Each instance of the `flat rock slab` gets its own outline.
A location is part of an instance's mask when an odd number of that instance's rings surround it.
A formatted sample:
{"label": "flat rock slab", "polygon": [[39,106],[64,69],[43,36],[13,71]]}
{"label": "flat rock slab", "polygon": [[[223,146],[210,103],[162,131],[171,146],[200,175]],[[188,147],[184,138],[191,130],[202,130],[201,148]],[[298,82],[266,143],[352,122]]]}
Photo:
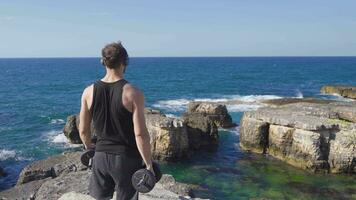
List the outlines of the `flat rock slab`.
{"label": "flat rock slab", "polygon": [[48,159],[36,161],[28,165],[21,171],[17,184],[18,185],[32,181],[37,180],[44,179],[48,177],[52,177],[53,178],[60,175],[62,173],[67,173],[73,171],[77,171],[87,168],[80,163],[80,156],[82,152],[70,152],[63,154],[49,157]]}
{"label": "flat rock slab", "polygon": [[243,149],[252,151],[258,153],[267,153],[288,163],[297,167],[317,172],[346,173],[356,173],[356,101],[329,101],[317,100],[319,101],[298,99],[294,100],[286,100],[280,99],[275,103],[267,102],[271,105],[253,111],[245,112],[241,119],[240,136],[240,145]]}

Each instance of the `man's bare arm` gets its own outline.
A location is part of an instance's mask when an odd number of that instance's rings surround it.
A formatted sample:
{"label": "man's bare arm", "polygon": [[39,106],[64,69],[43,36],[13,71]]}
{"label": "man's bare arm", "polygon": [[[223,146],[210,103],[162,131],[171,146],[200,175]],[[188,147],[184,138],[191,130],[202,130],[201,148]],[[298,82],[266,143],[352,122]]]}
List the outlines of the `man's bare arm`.
{"label": "man's bare arm", "polygon": [[134,90],[136,90],[132,96],[133,100],[132,108],[133,112],[133,119],[135,136],[138,149],[148,169],[152,170],[151,145],[150,147],[150,137],[146,126],[144,112],[144,96],[142,92],[136,89]]}
{"label": "man's bare arm", "polygon": [[89,96],[89,91],[90,87],[89,87],[85,89],[82,95],[81,102],[80,116],[79,131],[80,137],[86,149],[90,148],[92,147],[91,140],[91,134],[90,125],[92,117],[89,111],[87,100]]}

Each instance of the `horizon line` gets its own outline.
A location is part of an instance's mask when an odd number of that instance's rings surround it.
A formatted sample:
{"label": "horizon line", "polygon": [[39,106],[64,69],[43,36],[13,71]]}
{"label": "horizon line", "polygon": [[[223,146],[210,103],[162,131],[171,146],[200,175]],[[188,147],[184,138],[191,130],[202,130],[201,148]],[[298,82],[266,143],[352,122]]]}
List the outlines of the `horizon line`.
{"label": "horizon line", "polygon": [[[328,57],[356,57],[356,55],[349,56],[331,55],[309,56],[305,55],[301,56],[290,55],[292,56],[287,55],[289,56],[131,56],[128,58],[284,58],[282,57],[289,58],[316,58],[321,57],[319,58]],[[50,57],[45,56],[43,57],[0,57],[0,59],[51,59],[70,58],[102,58],[99,56],[79,56],[69,57],[62,56],[54,57],[48,56]]]}

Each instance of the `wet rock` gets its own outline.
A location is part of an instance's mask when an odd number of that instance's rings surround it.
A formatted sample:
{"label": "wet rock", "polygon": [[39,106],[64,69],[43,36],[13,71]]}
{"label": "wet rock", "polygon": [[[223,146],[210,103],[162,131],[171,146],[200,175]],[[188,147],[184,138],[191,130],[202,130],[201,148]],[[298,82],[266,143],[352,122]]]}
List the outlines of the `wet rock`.
{"label": "wet rock", "polygon": [[196,113],[192,114],[185,114],[183,115],[183,119],[184,123],[187,127],[189,146],[189,148],[195,150],[202,149],[212,151],[216,150],[217,147],[219,142],[218,130],[216,125],[214,121],[212,121],[209,117],[199,113]]}
{"label": "wet rock", "polygon": [[68,173],[74,171],[78,171],[86,168],[80,162],[80,158],[81,152],[70,152],[65,154],[49,157],[48,159],[36,161],[28,165],[21,171],[17,184],[18,185],[37,180],[44,179],[48,177],[52,177],[53,178],[58,176],[62,174]]}
{"label": "wet rock", "polygon": [[187,128],[183,121],[179,119],[167,117],[158,110],[154,110],[146,109],[145,113],[146,123],[147,128],[150,135],[151,147],[153,157],[158,160],[177,160],[181,158],[187,157],[189,153],[189,146]]}
{"label": "wet rock", "polygon": [[325,85],[327,86],[323,86],[320,91],[321,91],[321,93],[337,94],[344,97],[349,98],[356,99],[356,86],[345,86],[329,85]]}
{"label": "wet rock", "polygon": [[221,127],[225,128],[232,127],[236,126],[236,124],[232,122],[232,119],[227,110],[226,106],[223,104],[207,102],[197,102],[193,101],[188,104],[188,109],[186,114],[201,114],[208,117],[211,120],[215,123],[217,127]]}
{"label": "wet rock", "polygon": [[261,108],[255,111],[245,112],[241,120],[240,133],[240,145],[242,149],[249,150],[259,153],[267,153],[288,163],[297,167],[317,172],[348,173],[355,173],[356,145],[356,126],[355,122],[356,112],[356,102],[344,102],[326,101],[322,103],[313,102],[313,103],[300,102],[284,104],[280,106],[268,107]]}

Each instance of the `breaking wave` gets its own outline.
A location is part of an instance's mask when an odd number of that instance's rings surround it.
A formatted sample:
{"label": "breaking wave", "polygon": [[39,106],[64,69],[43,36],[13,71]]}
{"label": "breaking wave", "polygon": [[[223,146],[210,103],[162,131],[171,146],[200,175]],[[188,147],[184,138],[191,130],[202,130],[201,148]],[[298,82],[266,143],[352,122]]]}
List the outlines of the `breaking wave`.
{"label": "breaking wave", "polygon": [[210,102],[223,103],[227,104],[227,109],[231,112],[240,112],[254,110],[264,105],[262,103],[263,100],[279,99],[284,97],[273,95],[248,95],[244,96],[238,95],[231,95],[229,96],[222,96],[223,98],[207,98],[185,99],[181,99],[167,100],[159,101],[151,106],[169,112],[184,112],[187,108],[188,103],[192,101],[203,101]]}

